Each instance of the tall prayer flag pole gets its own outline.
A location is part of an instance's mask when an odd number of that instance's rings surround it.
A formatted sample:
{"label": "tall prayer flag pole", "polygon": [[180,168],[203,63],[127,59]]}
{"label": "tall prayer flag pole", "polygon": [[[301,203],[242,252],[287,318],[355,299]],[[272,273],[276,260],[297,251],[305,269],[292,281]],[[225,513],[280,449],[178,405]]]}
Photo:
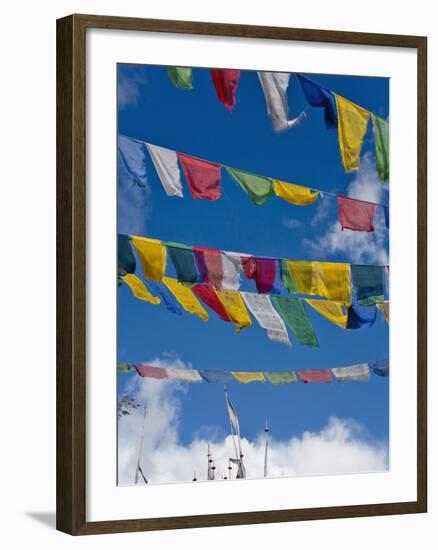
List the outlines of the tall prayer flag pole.
{"label": "tall prayer flag pole", "polygon": [[147,407],[146,402],[144,405],[144,413],[141,433],[140,438],[138,457],[135,473],[134,483],[138,485],[139,474],[141,475],[145,483],[148,483],[146,477],[145,477],[141,468],[141,462],[143,447],[144,439],[144,435],[146,419]]}
{"label": "tall prayer flag pole", "polygon": [[240,428],[237,413],[230,399],[229,399],[226,386],[224,386],[225,397],[226,401],[227,407],[230,423],[230,428],[234,446],[235,450],[236,458],[230,460],[238,465],[238,469],[237,473],[236,478],[246,478],[246,473],[245,468],[243,462],[243,454],[241,446],[240,433]]}
{"label": "tall prayer flag pole", "polygon": [[268,437],[269,431],[268,420],[266,420],[265,425],[264,432],[265,430],[265,447],[264,466],[264,478],[268,477]]}

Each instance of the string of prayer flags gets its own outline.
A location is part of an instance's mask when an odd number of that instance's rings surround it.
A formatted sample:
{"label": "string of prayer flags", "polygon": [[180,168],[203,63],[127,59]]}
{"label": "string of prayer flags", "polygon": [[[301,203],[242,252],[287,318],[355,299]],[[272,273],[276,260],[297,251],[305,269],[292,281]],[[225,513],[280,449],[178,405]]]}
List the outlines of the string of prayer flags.
{"label": "string of prayer flags", "polygon": [[347,328],[347,320],[348,318],[345,305],[344,303],[329,300],[309,299],[304,299],[310,306],[327,319],[338,326],[345,329]]}
{"label": "string of prayer flags", "polygon": [[265,203],[268,198],[273,194],[273,184],[271,179],[253,174],[248,172],[228,167],[225,167],[227,171],[231,176],[249,196],[254,205],[261,205]]}
{"label": "string of prayer flags", "polygon": [[192,247],[177,243],[167,242],[166,244],[168,252],[177,275],[178,280],[189,283],[194,283],[202,281],[202,277],[197,268],[194,253]]}
{"label": "string of prayer flags", "polygon": [[377,205],[376,204],[347,197],[341,196],[337,196],[339,219],[343,231],[345,229],[357,231],[374,232],[374,218]]}
{"label": "string of prayer flags", "polygon": [[218,315],[220,319],[226,322],[232,322],[224,306],[220,300],[217,294],[212,287],[206,285],[196,284],[190,289],[198,298]]}
{"label": "string of prayer flags", "polygon": [[195,257],[198,270],[201,276],[201,281],[209,284],[216,289],[220,289],[222,285],[223,272],[222,269],[222,256],[220,250],[194,246],[193,251]]}
{"label": "string of prayer flags", "polygon": [[332,373],[338,382],[342,382],[357,381],[362,382],[369,381],[370,377],[370,371],[369,367],[367,363],[344,367],[331,368]]}
{"label": "string of prayer flags", "polygon": [[265,378],[263,372],[240,372],[232,371],[232,374],[235,379],[240,382],[245,384],[253,382],[265,382]]}
{"label": "string of prayer flags", "polygon": [[245,384],[268,381],[274,385],[279,385],[299,382],[308,383],[332,383],[334,378],[338,382],[343,383],[353,381],[365,382],[371,380],[370,372],[382,377],[387,377],[389,373],[389,363],[387,358],[370,363],[364,363],[341,367],[316,369],[261,372],[263,371],[231,371],[182,369],[171,367],[159,367],[142,363],[138,364],[123,362],[118,363],[117,372],[131,372],[135,370],[139,376],[159,380],[165,380],[170,379],[188,382],[202,382],[226,384],[235,381]]}
{"label": "string of prayer flags", "polygon": [[373,125],[375,145],[376,165],[378,174],[381,181],[384,182],[389,179],[389,122],[372,113],[371,116]]}
{"label": "string of prayer flags", "polygon": [[234,108],[236,101],[235,93],[239,84],[240,74],[240,70],[229,70],[211,69],[211,76],[218,99],[230,110]]}
{"label": "string of prayer flags", "polygon": [[304,383],[332,383],[332,375],[330,369],[326,368],[327,369],[302,370],[295,371],[299,380]]}
{"label": "string of prayer flags", "polygon": [[119,234],[118,237],[118,276],[122,276],[128,273],[134,273],[136,268],[136,260],[133,252],[132,247],[130,240],[128,236]]}
{"label": "string of prayer flags", "polygon": [[317,348],[319,347],[318,342],[309,318],[304,306],[303,300],[299,298],[290,298],[279,296],[272,296],[271,299],[274,306],[285,322],[287,326],[291,329],[295,336],[302,344]]}
{"label": "string of prayer flags", "polygon": [[166,270],[167,248],[161,241],[144,237],[141,237],[132,235],[131,240],[138,255],[142,266],[144,275],[147,280],[151,280],[161,282]]}
{"label": "string of prayer flags", "polygon": [[235,380],[231,372],[224,371],[210,370],[201,370],[199,372],[204,381],[211,383],[219,383],[226,384]]}
{"label": "string of prayer flags", "polygon": [[158,379],[168,379],[167,373],[167,369],[165,368],[146,365],[140,364],[134,364],[134,367],[137,372],[139,376],[144,377]]}
{"label": "string of prayer flags", "polygon": [[351,272],[355,299],[359,301],[365,300],[369,298],[381,296],[385,294],[383,275],[383,270],[381,266],[363,265],[351,265]]}
{"label": "string of prayer flags", "polygon": [[265,372],[263,373],[266,379],[272,384],[276,385],[281,384],[285,384],[294,383],[298,381],[295,371],[274,371],[272,372]]}
{"label": "string of prayer flags", "polygon": [[311,106],[324,108],[324,115],[325,123],[327,128],[336,128],[338,124],[336,105],[334,96],[331,91],[317,84],[313,81],[301,74],[297,74],[298,81],[300,82],[302,89],[307,101]]}
{"label": "string of prayer flags", "polygon": [[180,170],[178,164],[178,157],[176,152],[172,150],[147,143],[145,143],[150,154],[152,161],[165,191],[168,196],[174,196],[183,197],[183,193]]}
{"label": "string of prayer flags", "polygon": [[167,69],[168,75],[175,87],[183,89],[192,89],[193,85],[192,68],[186,67],[179,67],[169,66]]}
{"label": "string of prayer flags", "polygon": [[375,305],[366,307],[360,305],[354,302],[348,309],[347,329],[353,329],[368,328],[372,326],[376,319],[376,314],[377,310]]}
{"label": "string of prayer flags", "polygon": [[292,204],[299,206],[305,206],[313,204],[317,199],[319,195],[319,191],[312,192],[311,189],[293,184],[287,183],[277,180],[273,180],[274,192],[276,196]]}
{"label": "string of prayer flags", "polygon": [[191,291],[191,289],[182,284],[178,281],[169,277],[163,277],[163,283],[172,294],[185,311],[192,314],[197,315],[200,319],[205,321],[208,320],[209,316],[206,310],[202,306]]}
{"label": "string of prayer flags", "polygon": [[225,291],[217,291],[217,296],[224,307],[229,318],[237,327],[237,334],[242,329],[252,325],[252,321],[244,302],[243,298],[239,292],[223,290]]}
{"label": "string of prayer flags", "polygon": [[266,330],[268,336],[271,340],[291,346],[291,345],[285,324],[281,317],[273,307],[270,299],[268,295],[245,292],[241,292],[243,298],[249,310],[254,316],[262,328]]}
{"label": "string of prayer flags", "polygon": [[147,184],[146,151],[146,147],[143,142],[123,135],[118,135],[118,152],[125,169],[129,175],[137,185],[144,186]]}
{"label": "string of prayer flags", "polygon": [[[350,264],[322,262],[298,261],[284,260],[282,265],[284,269],[288,269],[294,286],[299,293],[307,295],[316,295],[334,300],[343,302],[349,305],[352,299],[351,292],[351,285]],[[287,289],[287,281],[283,278]]]}
{"label": "string of prayer flags", "polygon": [[385,319],[388,324],[389,324],[389,302],[385,301],[386,302],[376,304],[376,306],[380,312],[381,312]]}
{"label": "string of prayer flags", "polygon": [[218,200],[221,196],[221,166],[218,164],[186,155],[182,153],[176,153],[181,164],[182,168],[193,198],[197,199]]}
{"label": "string of prayer flags", "polygon": [[141,300],[146,301],[153,304],[160,304],[160,298],[153,296],[149,291],[146,286],[140,278],[136,274],[128,273],[122,277],[122,280],[128,285],[131,290],[133,295],[137,298]]}
{"label": "string of prayer flags", "polygon": [[338,139],[344,168],[347,172],[358,170],[360,166],[360,153],[364,137],[367,130],[370,112],[350,101],[336,94],[335,95],[338,117]]}
{"label": "string of prayer flags", "polygon": [[164,283],[160,283],[153,281],[149,281],[148,285],[155,294],[159,296],[162,301],[165,305],[169,312],[182,316],[182,307],[176,299],[174,295],[167,287]]}
{"label": "string of prayer flags", "polygon": [[370,364],[370,367],[374,373],[375,374],[382,377],[386,377],[389,376],[389,363],[388,359],[383,359],[385,360],[380,360]]}
{"label": "string of prayer flags", "polygon": [[289,112],[287,99],[286,95],[290,77],[289,73],[263,71],[257,73],[260,81],[265,98],[268,114],[271,119],[272,129],[276,132],[284,131],[291,127],[296,126],[306,115],[304,111],[294,119],[289,120]]}
{"label": "string of prayer flags", "polygon": [[268,258],[259,258],[252,256],[242,257],[242,264],[245,275],[248,279],[252,279],[255,281],[257,290],[260,293],[267,293],[271,292],[275,281],[276,273],[276,260]]}

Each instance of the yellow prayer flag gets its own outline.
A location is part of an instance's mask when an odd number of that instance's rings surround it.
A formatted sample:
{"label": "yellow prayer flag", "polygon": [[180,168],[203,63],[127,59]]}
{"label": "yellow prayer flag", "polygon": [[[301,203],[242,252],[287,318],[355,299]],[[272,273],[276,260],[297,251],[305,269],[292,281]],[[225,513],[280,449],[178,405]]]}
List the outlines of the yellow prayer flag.
{"label": "yellow prayer flag", "polygon": [[316,295],[343,302],[350,306],[352,300],[350,265],[348,264],[321,262],[299,261],[284,261],[287,267],[297,290],[300,294]]}
{"label": "yellow prayer flag", "polygon": [[221,291],[216,291],[217,296],[224,307],[231,321],[235,324],[237,328],[236,332],[240,332],[241,329],[252,325],[252,321],[244,302],[240,293],[236,291],[226,290]]}
{"label": "yellow prayer flag", "polygon": [[163,278],[166,268],[167,248],[161,241],[137,236],[131,236],[132,242],[139,256],[143,270],[144,275],[146,279],[161,282]]}
{"label": "yellow prayer flag", "polygon": [[351,171],[358,170],[360,165],[360,152],[364,136],[367,130],[370,112],[342,97],[335,94],[338,117],[338,139],[343,163],[346,171]]}
{"label": "yellow prayer flag", "polygon": [[164,276],[163,278],[163,282],[176,299],[184,309],[186,311],[196,315],[203,320],[207,320],[209,316],[206,310],[202,306],[193,293],[190,288],[182,284],[175,279]]}
{"label": "yellow prayer flag", "polygon": [[383,302],[385,303],[380,303],[376,304],[379,310],[383,315],[387,323],[389,324],[389,302]]}
{"label": "yellow prayer flag", "polygon": [[146,287],[139,277],[134,274],[128,273],[121,278],[130,288],[134,296],[139,299],[149,302],[153,304],[160,304],[160,298],[153,296],[150,292]]}
{"label": "yellow prayer flag", "polygon": [[314,203],[319,195],[319,191],[313,192],[308,188],[289,183],[287,183],[277,180],[273,180],[274,186],[274,192],[276,196],[292,204],[300,206],[310,205]]}
{"label": "yellow prayer flag", "polygon": [[347,320],[348,316],[343,302],[328,300],[305,299],[306,302],[319,313],[340,327],[345,329],[347,326]]}
{"label": "yellow prayer flag", "polygon": [[231,373],[236,380],[242,383],[249,383],[257,381],[264,382],[265,382],[265,378],[263,372],[240,372],[232,371]]}

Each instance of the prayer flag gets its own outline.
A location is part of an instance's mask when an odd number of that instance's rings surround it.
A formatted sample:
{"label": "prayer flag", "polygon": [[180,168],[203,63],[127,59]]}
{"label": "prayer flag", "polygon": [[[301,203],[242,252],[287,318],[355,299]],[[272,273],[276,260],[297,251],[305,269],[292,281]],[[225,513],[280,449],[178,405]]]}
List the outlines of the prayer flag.
{"label": "prayer flag", "polygon": [[118,151],[122,162],[126,171],[133,180],[140,186],[144,187],[147,183],[146,154],[146,147],[144,142],[121,135],[118,135]]}
{"label": "prayer flag", "polygon": [[351,271],[355,298],[359,301],[372,297],[380,296],[385,294],[383,275],[383,267],[379,266],[365,265],[357,265],[351,264]]}
{"label": "prayer flag", "polygon": [[253,174],[245,171],[239,170],[233,168],[225,167],[227,171],[231,176],[249,196],[254,205],[263,205],[273,192],[273,185],[271,179]]}
{"label": "prayer flag", "polygon": [[218,99],[230,110],[233,109],[236,103],[235,93],[239,84],[240,74],[240,70],[229,70],[211,69],[211,75]]}
{"label": "prayer flag", "polygon": [[313,192],[308,188],[284,182],[277,180],[273,180],[274,192],[276,196],[292,204],[300,206],[304,206],[313,204],[319,196],[319,191]]}
{"label": "prayer flag", "polygon": [[219,250],[194,246],[193,250],[196,260],[198,270],[201,275],[201,279],[202,281],[211,285],[216,289],[220,289],[222,284],[223,271],[222,270],[222,256]]}
{"label": "prayer flag", "polygon": [[136,268],[136,262],[132,247],[130,240],[128,236],[119,234],[118,237],[118,276],[123,276],[129,273],[134,273]]}
{"label": "prayer flag", "polygon": [[353,329],[368,328],[372,326],[376,319],[376,306],[363,307],[356,303],[354,303],[348,308],[348,312],[347,329]]}
{"label": "prayer flag", "polygon": [[283,319],[299,341],[304,345],[308,345],[314,348],[318,348],[318,342],[310,320],[304,306],[303,300],[299,298],[289,298],[277,296],[272,296],[271,299],[274,306]]}
{"label": "prayer flag", "polygon": [[167,253],[166,246],[161,241],[137,236],[131,236],[131,240],[139,256],[145,278],[151,280],[162,281],[166,268],[166,263]]}
{"label": "prayer flag", "polygon": [[154,304],[160,304],[160,299],[152,295],[144,284],[139,277],[132,273],[128,273],[122,277],[122,280],[129,286],[131,290],[133,295],[137,298],[148,302]]}
{"label": "prayer flag", "polygon": [[259,323],[261,327],[265,329],[269,338],[273,341],[291,345],[284,321],[274,308],[268,295],[244,292],[241,292],[242,296],[248,308]]}
{"label": "prayer flag", "polygon": [[345,329],[347,326],[347,314],[345,310],[345,305],[343,302],[339,302],[331,300],[327,300],[305,299],[308,304],[319,313],[332,322],[340,327]]}
{"label": "prayer flag", "polygon": [[327,128],[337,128],[338,123],[335,99],[331,91],[317,84],[308,78],[300,74],[297,74],[297,78],[301,85],[307,101],[313,107],[324,107],[324,113],[325,123]]}
{"label": "prayer flag", "polygon": [[222,291],[216,291],[220,301],[224,307],[229,318],[236,326],[237,328],[236,332],[240,332],[241,329],[252,325],[252,321],[247,310],[240,292],[224,290]]}
{"label": "prayer flag", "polygon": [[167,69],[168,75],[174,85],[179,88],[186,89],[193,89],[192,76],[192,68],[186,67],[179,67],[169,66]]}
{"label": "prayer flag", "polygon": [[222,251],[222,269],[223,273],[222,280],[222,288],[226,290],[233,290],[237,291],[240,287],[240,277],[243,270],[241,256],[245,256],[235,253]]}
{"label": "prayer flag", "polygon": [[342,97],[335,94],[338,116],[338,137],[343,164],[346,171],[351,171],[358,170],[360,166],[360,153],[362,144],[367,128],[370,115],[370,112]]}
{"label": "prayer flag", "polygon": [[385,206],[383,206],[384,213],[385,223],[386,228],[389,229],[389,224],[390,214],[389,207]]}
{"label": "prayer flag", "polygon": [[213,383],[221,383],[225,384],[234,380],[234,378],[231,372],[211,370],[201,370],[199,372],[201,376],[206,382]]}
{"label": "prayer flag", "polygon": [[191,289],[198,298],[199,298],[219,316],[223,321],[230,322],[231,320],[224,306],[220,300],[217,294],[211,286],[205,285],[196,284]]}
{"label": "prayer flag", "polygon": [[360,364],[351,366],[343,367],[332,368],[331,370],[333,374],[338,382],[357,381],[369,381],[370,375],[369,367],[367,363]]}
{"label": "prayer flag", "polygon": [[167,310],[173,313],[178,315],[182,315],[182,309],[175,297],[165,285],[164,283],[160,283],[153,281],[149,281],[149,286],[155,294],[158,294],[166,306]]}
{"label": "prayer flag", "polygon": [[294,371],[275,371],[273,372],[264,372],[265,378],[271,383],[275,385],[280,384],[284,384],[293,383],[297,382],[297,377]]}
{"label": "prayer flag", "polygon": [[164,368],[146,365],[140,364],[133,364],[139,376],[144,377],[158,379],[164,379],[168,378],[167,374],[167,370]]}
{"label": "prayer flag", "polygon": [[259,258],[250,256],[242,258],[242,264],[244,272],[247,278],[255,280],[258,293],[267,293],[271,292],[276,276],[276,260],[268,258]]}
{"label": "prayer flag", "polygon": [[298,124],[306,115],[304,111],[294,119],[289,120],[288,104],[286,95],[290,77],[289,73],[263,71],[258,73],[259,78],[265,98],[268,114],[271,119],[272,129],[276,132],[283,131]]}
{"label": "prayer flag", "polygon": [[180,172],[177,161],[178,157],[175,151],[146,143],[148,149],[153,163],[165,191],[168,196],[174,196],[183,197],[183,192]]}
{"label": "prayer flag", "polygon": [[168,378],[173,379],[190,382],[202,382],[202,378],[196,369],[180,369],[172,367],[166,368]]}
{"label": "prayer flag", "polygon": [[310,370],[301,370],[295,371],[299,379],[300,380],[305,383],[332,383],[332,375],[330,369],[326,369]]}
{"label": "prayer flag", "polygon": [[188,312],[197,315],[201,320],[206,320],[210,317],[207,312],[198,301],[190,289],[174,279],[167,277],[163,277],[163,283],[175,297],[184,310]]}
{"label": "prayer flag", "polygon": [[181,244],[170,242],[166,243],[168,253],[171,259],[177,275],[178,280],[183,282],[194,283],[201,281],[203,279],[198,272],[195,261],[194,253],[192,247]]}
{"label": "prayer flag", "polygon": [[372,113],[371,114],[373,125],[375,145],[376,165],[380,180],[383,182],[389,180],[389,122]]}
{"label": "prayer flag", "polygon": [[126,372],[130,372],[133,370],[133,366],[129,363],[123,362],[119,362],[117,365],[117,371],[125,373]]}
{"label": "prayer flag", "polygon": [[300,294],[316,295],[338,301],[345,302],[348,306],[351,302],[351,285],[350,264],[322,262],[297,261],[283,260],[283,267],[288,269],[296,289]]}
{"label": "prayer flag", "polygon": [[288,291],[289,293],[294,294],[298,293],[298,289],[297,289],[292,277],[291,272],[288,265],[288,260],[280,260],[280,264],[281,278],[284,286]]}
{"label": "prayer flag", "polygon": [[389,302],[382,302],[384,303],[379,303],[378,302],[377,307],[384,317],[387,323],[389,324]]}
{"label": "prayer flag", "polygon": [[383,359],[385,360],[380,360],[370,364],[370,367],[375,374],[379,376],[385,377],[389,376],[389,363],[388,359]]}
{"label": "prayer flag", "polygon": [[349,198],[342,196],[337,196],[339,220],[343,230],[348,229],[357,231],[374,232],[374,217],[377,205],[372,203]]}
{"label": "prayer flag", "polygon": [[232,374],[236,380],[242,383],[249,383],[257,381],[261,382],[265,382],[265,378],[262,372],[240,372],[232,371]]}
{"label": "prayer flag", "polygon": [[218,200],[221,196],[221,166],[215,163],[189,156],[181,153],[177,153],[180,162],[191,192],[193,198],[212,200]]}

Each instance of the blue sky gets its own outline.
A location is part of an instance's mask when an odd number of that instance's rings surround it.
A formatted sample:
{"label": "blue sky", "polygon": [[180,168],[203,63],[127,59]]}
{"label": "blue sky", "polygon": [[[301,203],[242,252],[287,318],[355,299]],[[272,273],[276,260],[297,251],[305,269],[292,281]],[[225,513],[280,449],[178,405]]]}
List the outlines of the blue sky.
{"label": "blue sky", "polygon": [[[306,118],[299,126],[277,135],[272,130],[256,72],[242,71],[235,108],[231,113],[217,100],[208,69],[194,69],[194,90],[176,89],[168,78],[165,67],[118,65],[119,95],[118,130],[120,134],[263,175],[328,191],[388,203],[388,193],[376,180],[374,164],[374,140],[369,127],[362,151],[364,169],[358,174],[345,174],[340,158],[336,130],[326,130],[321,109],[309,108]],[[167,197],[149,159],[147,189],[133,191],[125,182],[119,193],[119,231],[200,246],[288,258],[371,263],[382,263],[388,253],[387,234],[382,228],[374,234],[340,234],[336,226],[337,212],[335,199],[327,196],[313,206],[297,207],[273,197],[257,208],[223,170],[222,198],[217,201],[193,200],[186,184],[184,198]],[[279,370],[332,367],[371,361],[388,356],[388,327],[380,314],[373,328],[346,332],[333,325],[313,311],[309,312],[320,346],[317,350],[299,344],[290,333],[292,348],[270,341],[254,319],[253,326],[236,335],[232,324],[220,321],[213,313],[207,323],[189,314],[173,315],[162,305],[156,306],[134,299],[125,284],[118,291],[118,360],[133,362],[148,362],[155,358],[179,359],[197,369],[242,370]],[[365,428],[363,437],[386,442],[388,435],[388,379],[372,376],[370,383],[299,384],[275,387],[268,384],[230,384],[230,395],[238,411],[244,437],[256,438],[268,417],[274,438],[284,440],[307,431],[321,430],[331,416],[353,419]],[[222,385],[202,383],[189,385],[180,406],[178,437],[182,445],[188,444],[199,434],[211,434],[212,439],[226,436],[228,426]],[[309,75],[317,82],[385,118],[389,115],[389,80],[381,78],[322,75]],[[290,115],[295,116],[304,109],[306,102],[300,86],[292,75],[288,92]],[[126,392],[135,374],[121,374],[119,378],[119,395]]]}

